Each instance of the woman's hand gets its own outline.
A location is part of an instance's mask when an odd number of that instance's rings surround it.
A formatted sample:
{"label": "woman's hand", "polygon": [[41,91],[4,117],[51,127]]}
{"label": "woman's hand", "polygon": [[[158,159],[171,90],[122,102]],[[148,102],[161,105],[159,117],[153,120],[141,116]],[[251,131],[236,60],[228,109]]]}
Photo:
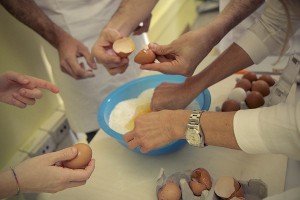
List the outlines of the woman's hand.
{"label": "woman's hand", "polygon": [[42,93],[40,88],[48,90],[54,93],[58,93],[59,89],[51,83],[44,80],[40,79],[30,76],[24,75],[14,72],[6,72],[0,76],[0,101],[20,108],[24,108],[28,105],[32,105],[35,104],[36,100],[42,98]]}
{"label": "woman's hand", "polygon": [[151,150],[158,148],[167,144],[175,140],[184,138],[185,134],[186,127],[191,111],[185,110],[175,110],[177,111],[163,110],[165,111],[153,112],[140,116],[135,121],[135,126],[134,130],[124,135],[124,139],[127,143],[129,148],[133,149],[140,146],[141,152],[146,153]]}
{"label": "woman's hand", "polygon": [[128,66],[129,62],[128,58],[122,58],[117,55],[112,48],[113,43],[117,40],[122,38],[122,36],[120,32],[115,29],[107,28],[101,32],[101,33],[99,37],[94,45],[92,49],[92,54],[95,58],[98,63],[102,63],[108,72],[112,75],[120,74],[125,72]]}
{"label": "woman's hand", "polygon": [[149,48],[157,55],[157,59],[161,62],[159,63],[147,64],[141,66],[141,69],[148,70],[158,71],[167,74],[177,74],[187,76],[192,76],[195,70],[198,65],[205,57],[211,50],[215,46],[214,38],[211,37],[209,28],[203,28],[196,31],[191,31],[182,35],[178,39],[174,40],[171,44],[167,45],[149,44]]}
{"label": "woman's hand", "polygon": [[21,192],[32,192],[36,193],[39,192],[43,192],[54,193],[68,188],[80,186],[85,184],[90,177],[95,167],[95,162],[93,158],[85,169],[76,169],[76,170],[65,168],[58,166],[61,161],[70,160],[76,157],[77,153],[77,148],[71,147],[59,151],[39,156],[26,160],[18,165],[15,169],[16,174],[19,182]]}
{"label": "woman's hand", "polygon": [[183,109],[187,107],[193,100],[197,95],[197,93],[193,92],[189,86],[185,83],[177,84],[179,83],[163,83],[159,85],[159,86],[155,88],[154,93],[152,97],[151,104],[151,110],[153,111],[157,111],[167,109],[172,110]]}

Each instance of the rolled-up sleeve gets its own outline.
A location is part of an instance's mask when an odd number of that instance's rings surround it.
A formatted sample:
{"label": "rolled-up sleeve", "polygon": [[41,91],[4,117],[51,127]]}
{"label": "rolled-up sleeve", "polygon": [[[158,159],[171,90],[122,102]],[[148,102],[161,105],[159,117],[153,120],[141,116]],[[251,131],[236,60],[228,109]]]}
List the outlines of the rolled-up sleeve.
{"label": "rolled-up sleeve", "polygon": [[[287,14],[282,3],[278,0],[270,0],[266,2],[265,9],[260,17],[256,21],[245,33],[236,43],[247,53],[255,64],[259,63],[265,58],[270,55],[279,55],[285,44],[286,36],[291,37],[294,33],[299,27],[300,23],[300,15],[296,12],[299,12],[300,4],[298,1],[290,1],[290,3],[286,3],[290,16],[290,20],[288,19]],[[291,26],[290,30],[287,28],[290,21]]]}
{"label": "rolled-up sleeve", "polygon": [[292,104],[282,103],[274,106],[255,109],[241,110],[236,113],[234,117],[234,132],[238,145],[244,152],[256,154],[261,153],[276,153],[285,154],[295,159],[300,160],[300,101],[296,105]]}

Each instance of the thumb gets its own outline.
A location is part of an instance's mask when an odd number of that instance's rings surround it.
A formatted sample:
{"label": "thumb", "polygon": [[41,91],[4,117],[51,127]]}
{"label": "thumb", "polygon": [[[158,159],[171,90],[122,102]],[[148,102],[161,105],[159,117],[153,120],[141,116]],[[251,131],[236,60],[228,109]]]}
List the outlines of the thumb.
{"label": "thumb", "polygon": [[49,158],[50,156],[49,160],[51,164],[52,165],[58,162],[69,160],[70,160],[76,157],[77,155],[77,149],[74,147],[70,147],[65,149],[55,152],[49,154]]}
{"label": "thumb", "polygon": [[154,43],[150,43],[148,46],[150,50],[151,49],[156,55],[162,55],[160,56],[166,55],[170,53],[171,53],[171,46],[169,45],[159,45]]}
{"label": "thumb", "polygon": [[26,77],[25,75],[15,72],[11,71],[9,72],[8,73],[7,71],[6,76],[9,80],[14,81],[20,84],[25,85],[23,84],[28,84],[29,82],[29,81]]}

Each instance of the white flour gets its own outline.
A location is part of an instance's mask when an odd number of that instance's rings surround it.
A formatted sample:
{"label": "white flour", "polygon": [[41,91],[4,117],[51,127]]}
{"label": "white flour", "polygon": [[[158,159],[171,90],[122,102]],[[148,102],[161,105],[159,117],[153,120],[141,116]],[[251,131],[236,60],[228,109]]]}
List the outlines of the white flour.
{"label": "white flour", "polygon": [[[146,90],[142,93],[136,98],[126,100],[119,103],[116,106],[111,113],[109,121],[109,124],[110,128],[117,132],[121,134],[124,134],[130,131],[126,126],[131,120],[134,117],[136,110],[137,107],[142,105],[149,104],[151,103],[151,99],[153,95],[154,91],[154,89],[149,89],[147,90]],[[191,110],[195,109],[199,109],[198,102],[194,101],[185,109]]]}

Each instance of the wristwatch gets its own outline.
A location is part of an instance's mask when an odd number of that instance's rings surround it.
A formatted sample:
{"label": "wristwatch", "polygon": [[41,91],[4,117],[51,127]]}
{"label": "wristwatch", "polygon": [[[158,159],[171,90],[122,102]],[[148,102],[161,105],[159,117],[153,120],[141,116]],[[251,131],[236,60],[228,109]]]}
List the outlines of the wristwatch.
{"label": "wristwatch", "polygon": [[205,111],[202,111],[194,110],[190,116],[189,119],[185,133],[186,139],[187,141],[190,145],[203,148],[205,146],[204,143],[204,135],[202,129],[200,125],[200,118],[202,114]]}

